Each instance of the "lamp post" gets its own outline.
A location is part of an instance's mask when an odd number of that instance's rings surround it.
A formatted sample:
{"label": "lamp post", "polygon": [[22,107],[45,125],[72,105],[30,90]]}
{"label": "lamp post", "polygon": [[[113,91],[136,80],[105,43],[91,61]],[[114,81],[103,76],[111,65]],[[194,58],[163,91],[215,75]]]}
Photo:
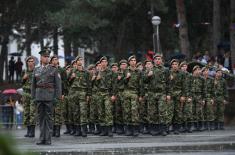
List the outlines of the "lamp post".
{"label": "lamp post", "polygon": [[[152,19],[152,23],[154,27],[153,40],[153,41],[154,50],[155,54],[157,49],[157,52],[160,52],[160,48],[159,33],[159,26],[161,22],[161,18],[158,16],[153,16]],[[156,44],[155,37],[157,41],[157,45]],[[158,47],[156,49],[156,46]]]}

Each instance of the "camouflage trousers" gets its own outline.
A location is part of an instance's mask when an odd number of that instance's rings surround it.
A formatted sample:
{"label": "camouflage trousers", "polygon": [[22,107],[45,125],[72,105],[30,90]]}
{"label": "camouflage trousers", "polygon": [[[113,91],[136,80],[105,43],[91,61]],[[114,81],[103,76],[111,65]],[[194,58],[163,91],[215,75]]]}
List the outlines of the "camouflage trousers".
{"label": "camouflage trousers", "polygon": [[136,91],[128,90],[124,90],[123,95],[124,100],[123,105],[124,112],[123,114],[124,120],[124,124],[129,125],[138,125],[139,123],[139,109],[138,109],[139,107],[138,96]]}
{"label": "camouflage trousers", "polygon": [[148,115],[147,102],[146,95],[143,100],[140,102],[139,103],[139,118],[140,118],[139,122],[142,123],[148,123]]}
{"label": "camouflage trousers", "polygon": [[205,99],[204,113],[204,117],[205,121],[214,121],[215,117],[214,119],[215,116],[214,113],[215,115],[215,108],[214,104],[212,104],[211,98],[207,98],[208,99]]}
{"label": "camouflage trousers", "polygon": [[[93,92],[89,103],[90,105],[90,111],[89,115],[90,121],[89,119],[90,123],[92,123],[96,124],[100,122],[98,119],[100,114],[98,112],[99,105],[98,107],[99,96],[95,91],[94,94]],[[100,109],[99,112],[101,111]]]}
{"label": "camouflage trousers", "polygon": [[54,102],[54,106],[53,119],[52,117],[53,121],[53,125],[62,125],[63,119],[62,115],[62,111],[63,107],[62,107],[64,103],[64,101],[58,100],[58,102],[57,100],[55,104]]}
{"label": "camouflage trousers", "polygon": [[30,94],[26,93],[24,93],[23,96],[23,100],[24,116],[24,125],[28,126],[32,125],[36,125],[36,107],[35,103],[33,103],[32,99]]}
{"label": "camouflage trousers", "polygon": [[123,124],[123,94],[121,93],[120,92],[117,96],[117,100],[115,102],[113,106],[113,115],[114,123],[119,124]]}
{"label": "camouflage trousers", "polygon": [[64,124],[69,124],[70,123],[69,120],[69,100],[68,96],[65,96],[64,99],[62,106],[62,112],[63,120]]}
{"label": "camouflage trousers", "polygon": [[224,109],[225,111],[224,98],[219,96],[217,98],[216,96],[215,103],[216,108],[215,111],[215,121],[220,122],[224,122]]}
{"label": "camouflage trousers", "polygon": [[98,116],[99,124],[102,126],[112,126],[113,124],[113,104],[115,103],[112,103],[108,92],[98,92],[97,95],[99,96],[97,101],[99,102],[97,102],[98,108]]}
{"label": "camouflage trousers", "polygon": [[87,110],[88,110],[87,108],[88,104],[86,98],[86,93],[81,91],[77,91],[72,94],[74,95],[71,95],[71,99],[73,111],[72,112],[73,118],[74,120],[73,124],[76,125],[83,125],[88,123]]}
{"label": "camouflage trousers", "polygon": [[194,94],[192,99],[193,101],[193,120],[192,120],[193,122],[204,121],[203,109],[202,96],[200,95]]}
{"label": "camouflage trousers", "polygon": [[182,121],[185,122],[192,122],[193,112],[192,114],[192,110],[193,104],[192,106],[192,101],[189,101],[187,97],[186,100],[183,105],[182,116]]}
{"label": "camouflage trousers", "polygon": [[177,95],[175,96],[176,95],[172,96],[171,100],[172,100],[174,108],[173,114],[173,118],[172,123],[175,124],[181,124],[182,122],[183,115],[182,114],[183,109],[183,105],[180,101],[180,96],[182,95]]}

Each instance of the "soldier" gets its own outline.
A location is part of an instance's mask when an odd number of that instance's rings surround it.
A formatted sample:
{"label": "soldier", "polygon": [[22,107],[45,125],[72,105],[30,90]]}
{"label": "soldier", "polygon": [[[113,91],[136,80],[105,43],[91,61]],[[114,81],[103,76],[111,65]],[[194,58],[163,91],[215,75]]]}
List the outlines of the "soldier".
{"label": "soldier", "polygon": [[183,73],[179,70],[179,62],[177,59],[173,59],[170,64],[171,64],[170,77],[170,83],[172,91],[171,95],[171,99],[174,107],[173,114],[173,119],[172,121],[173,125],[173,129],[175,134],[179,134],[179,132],[182,126],[182,115],[183,105],[185,101],[185,87],[186,89],[185,82],[185,77]]}
{"label": "soldier", "polygon": [[128,60],[130,66],[124,71],[124,90],[123,95],[124,101],[123,105],[124,113],[124,122],[126,126],[126,131],[125,135],[128,136],[138,136],[139,124],[139,111],[138,113],[139,107],[139,102],[142,102],[144,94],[142,86],[142,76],[140,72],[136,67],[136,57],[134,56],[130,56]]}
{"label": "soldier", "polygon": [[191,82],[193,77],[192,76],[187,70],[188,67],[187,62],[183,61],[182,63],[181,61],[180,67],[181,71],[185,74],[185,92],[186,96],[185,102],[183,102],[182,118],[183,124],[183,132],[187,132],[191,133],[192,131],[192,101],[191,86]]}
{"label": "soldier", "polygon": [[112,80],[113,78],[112,72],[108,69],[108,62],[106,57],[103,57],[100,59],[101,69],[96,77],[96,83],[95,83],[98,88],[98,93],[99,97],[98,104],[98,109],[99,119],[101,127],[101,132],[100,136],[109,136],[109,137],[113,136],[112,130],[113,124],[113,103],[115,102],[116,98],[113,93],[114,88],[113,88],[115,85]]}
{"label": "soldier", "polygon": [[32,104],[31,91],[32,75],[33,71],[35,67],[34,57],[32,56],[30,56],[26,58],[27,68],[22,79],[23,91],[23,98],[24,116],[24,123],[27,127],[27,135],[26,133],[25,137],[35,137],[35,124],[36,126],[35,113],[36,111],[35,106],[36,105]]}
{"label": "soldier", "polygon": [[204,78],[205,82],[204,83],[204,89],[205,93],[204,98],[205,102],[204,109],[204,121],[205,119],[204,125],[206,130],[211,129],[209,130],[213,130],[214,126],[213,122],[214,120],[214,97],[215,99],[214,92],[214,79],[210,77],[209,76],[209,68],[207,67],[203,67],[202,70],[202,74]]}
{"label": "soldier", "polygon": [[214,83],[215,97],[216,95],[215,102],[216,109],[215,112],[215,129],[223,130],[224,128],[224,114],[225,104],[229,103],[228,102],[228,94],[227,87],[225,79],[223,79],[222,75],[222,71],[221,69],[217,69],[216,71]]}
{"label": "soldier", "polygon": [[204,88],[204,79],[200,76],[201,70],[199,66],[197,65],[193,67],[193,78],[191,84],[192,99],[193,103],[193,115],[194,129],[197,131],[202,131],[203,129],[203,120],[204,122],[203,108],[205,103],[204,98],[204,93],[205,95]]}
{"label": "soldier", "polygon": [[46,49],[39,52],[41,61],[41,66],[34,69],[33,75],[32,77],[31,94],[34,101],[36,103],[39,121],[40,133],[40,141],[36,144],[39,145],[51,145],[51,135],[53,124],[52,120],[53,110],[53,106],[57,101],[61,99],[61,81],[59,73],[58,74],[57,69],[48,64],[49,62],[49,54],[50,54],[49,50]]}

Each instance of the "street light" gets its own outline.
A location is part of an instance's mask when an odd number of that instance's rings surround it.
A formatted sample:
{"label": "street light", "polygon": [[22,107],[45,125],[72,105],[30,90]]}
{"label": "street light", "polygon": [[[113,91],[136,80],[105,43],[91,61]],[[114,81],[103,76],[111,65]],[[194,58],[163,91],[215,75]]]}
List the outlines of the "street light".
{"label": "street light", "polygon": [[[156,47],[155,36],[157,39],[157,52],[160,52],[160,48],[159,33],[159,26],[161,22],[161,18],[158,16],[153,16],[152,19],[152,23],[154,27],[153,40],[154,51],[156,54]],[[156,30],[155,28],[156,26]]]}

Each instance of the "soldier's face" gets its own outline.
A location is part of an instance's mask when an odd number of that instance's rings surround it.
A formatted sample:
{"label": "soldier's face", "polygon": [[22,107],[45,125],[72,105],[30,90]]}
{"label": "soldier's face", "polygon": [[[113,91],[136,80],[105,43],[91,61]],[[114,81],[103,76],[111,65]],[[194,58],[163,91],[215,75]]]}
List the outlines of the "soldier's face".
{"label": "soldier's face", "polygon": [[96,69],[97,70],[99,71],[101,68],[101,64],[99,64],[101,63],[97,64]]}
{"label": "soldier's face", "polygon": [[127,64],[126,63],[122,63],[120,66],[121,71],[122,70],[125,70],[127,68]]}
{"label": "soldier's face", "polygon": [[137,59],[133,58],[129,61],[130,66],[134,67],[135,65],[136,67],[136,60]]}
{"label": "soldier's face", "polygon": [[209,74],[209,70],[207,69],[206,68],[203,72],[203,75],[206,76]]}
{"label": "soldier's face", "polygon": [[222,71],[217,71],[215,76],[218,78],[221,78],[222,76]]}
{"label": "soldier's face", "polygon": [[187,65],[183,65],[181,68],[182,71],[185,72],[187,71]]}
{"label": "soldier's face", "polygon": [[102,60],[101,63],[102,68],[103,68],[107,67],[108,63],[108,61],[106,60]]}
{"label": "soldier's face", "polygon": [[178,62],[173,62],[171,66],[173,70],[178,70],[179,66],[178,68],[179,65]]}
{"label": "soldier's face", "polygon": [[58,64],[58,59],[57,58],[53,58],[52,63],[53,65],[57,66]]}
{"label": "soldier's face", "polygon": [[42,55],[41,58],[41,62],[44,64],[48,64],[49,62],[49,55]]}
{"label": "soldier's face", "polygon": [[34,67],[35,64],[34,59],[29,59],[27,62],[28,67]]}
{"label": "soldier's face", "polygon": [[77,64],[75,63],[77,62],[73,63],[73,68],[76,68]]}
{"label": "soldier's face", "polygon": [[118,70],[118,67],[116,66],[112,66],[112,69],[111,69],[115,74]]}
{"label": "soldier's face", "polygon": [[145,64],[146,69],[151,69],[153,66],[154,65],[150,62],[146,62],[146,66]]}
{"label": "soldier's face", "polygon": [[162,63],[162,58],[161,57],[157,57],[154,59],[154,63],[157,65],[161,65]]}

